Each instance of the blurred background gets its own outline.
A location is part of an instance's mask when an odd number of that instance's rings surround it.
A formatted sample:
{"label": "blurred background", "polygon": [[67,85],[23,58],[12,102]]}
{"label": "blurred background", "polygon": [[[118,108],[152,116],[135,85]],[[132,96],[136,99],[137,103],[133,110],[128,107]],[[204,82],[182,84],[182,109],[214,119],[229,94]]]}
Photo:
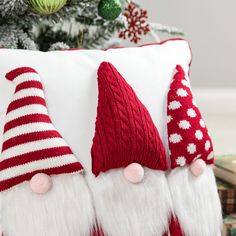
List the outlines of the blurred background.
{"label": "blurred background", "polygon": [[[193,86],[207,88],[236,88],[236,60],[235,56],[236,50],[236,35],[233,22],[236,22],[236,16],[235,12],[236,6],[236,1],[232,0],[225,1],[221,0],[216,1],[212,0],[200,0],[196,1],[192,0],[180,0],[176,1],[164,0],[139,0],[142,7],[148,9],[149,18],[151,22],[160,22],[164,24],[175,26],[183,30],[186,39],[190,42],[193,52],[193,64],[191,69]],[[146,41],[153,40],[147,38],[144,40]]]}
{"label": "blurred background", "polygon": [[[142,7],[148,9],[149,19],[152,22],[159,22],[163,24],[172,25],[183,30],[184,36],[189,42],[191,46],[193,54],[193,60],[191,68],[191,82],[196,99],[203,113],[214,141],[216,154],[225,154],[236,153],[236,141],[235,137],[236,131],[236,35],[233,22],[236,22],[236,13],[235,15],[236,4],[235,0],[220,1],[210,0],[200,0],[196,1],[192,0],[180,0],[176,1],[164,0],[139,0]],[[153,41],[153,37],[147,36],[142,41],[143,43]],[[161,39],[169,38],[169,35],[160,35]]]}

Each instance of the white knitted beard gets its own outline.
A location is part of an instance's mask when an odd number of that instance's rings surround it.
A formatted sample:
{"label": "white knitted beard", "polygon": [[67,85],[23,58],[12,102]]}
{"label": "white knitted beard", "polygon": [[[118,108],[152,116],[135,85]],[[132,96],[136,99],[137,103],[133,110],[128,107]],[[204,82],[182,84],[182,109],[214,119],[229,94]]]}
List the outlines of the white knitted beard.
{"label": "white knitted beard", "polygon": [[138,184],[132,184],[125,179],[123,175],[123,169],[112,170],[105,173],[100,173],[98,177],[91,179],[90,185],[93,193],[96,213],[98,223],[106,235],[113,236],[149,236],[153,235],[158,236],[162,236],[164,232],[168,229],[168,220],[171,213],[171,199],[167,182],[164,171],[158,171],[145,168],[145,173],[144,180]]}
{"label": "white knitted beard", "polygon": [[5,236],[88,236],[93,227],[94,222],[94,213],[90,195],[88,188],[82,175],[76,174],[77,175],[58,176],[52,177],[53,183],[53,190],[43,195],[35,195],[30,189],[28,181],[7,191],[2,193],[2,209],[4,217],[2,217],[2,229]]}
{"label": "white knitted beard", "polygon": [[220,201],[218,195],[215,180],[214,174],[211,166],[207,166],[207,167],[203,174],[197,178],[193,176],[189,170],[189,167],[179,168],[172,170],[168,177],[168,180],[173,201],[174,211],[179,221],[180,225],[186,236],[216,236],[221,235],[222,217]]}

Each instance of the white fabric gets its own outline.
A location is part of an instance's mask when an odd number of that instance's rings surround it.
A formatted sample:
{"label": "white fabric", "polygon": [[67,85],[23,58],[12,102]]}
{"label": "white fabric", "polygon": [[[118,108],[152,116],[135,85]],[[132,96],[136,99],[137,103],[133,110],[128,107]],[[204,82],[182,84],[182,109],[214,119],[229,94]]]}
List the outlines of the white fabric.
{"label": "white fabric", "polygon": [[34,142],[30,142],[23,144],[18,145],[14,147],[12,147],[8,149],[1,153],[5,156],[5,159],[8,159],[14,157],[16,154],[21,155],[25,153],[32,152],[38,150],[42,150],[47,148],[58,147],[65,145],[65,141],[61,138],[50,138],[52,139],[39,140]]}
{"label": "white fabric", "polygon": [[[23,66],[32,67],[38,71],[42,79],[49,114],[56,128],[61,134],[78,157],[86,172],[88,184],[91,190],[94,206],[104,226],[112,236],[119,235],[120,231],[124,235],[122,229],[123,225],[119,225],[120,229],[111,227],[116,222],[107,222],[106,210],[99,212],[102,206],[106,206],[106,199],[115,211],[112,201],[117,199],[113,191],[103,199],[98,195],[104,187],[109,192],[109,185],[112,181],[112,176],[115,175],[121,191],[129,191],[127,198],[131,204],[135,192],[151,199],[147,209],[156,209],[160,207],[159,211],[152,211],[153,220],[145,209],[145,201],[141,199],[130,211],[127,219],[131,218],[133,213],[143,213],[143,215],[137,215],[137,221],[123,229],[130,230],[128,235],[137,235],[137,226],[143,226],[142,232],[145,236],[152,231],[159,235],[167,225],[168,211],[171,207],[167,183],[164,178],[164,174],[154,173],[146,175],[144,180],[145,186],[122,185],[122,170],[115,170],[109,179],[109,173],[100,178],[95,178],[91,172],[91,159],[90,152],[94,135],[98,93],[97,86],[97,69],[102,61],[110,61],[133,88],[142,102],[147,108],[154,122],[167,149],[166,106],[166,99],[171,79],[177,64],[181,65],[187,74],[188,73],[191,55],[188,43],[182,40],[172,40],[164,43],[140,47],[112,49],[106,51],[92,50],[60,51],[46,53],[33,51],[0,49],[0,96],[1,100],[0,113],[0,147],[2,143],[2,132],[5,121],[4,119],[7,107],[10,102],[16,86],[4,78],[5,74],[11,70]],[[21,234],[25,222],[31,222],[30,218],[21,219],[16,217],[11,221],[9,217],[18,210],[18,203],[25,207],[24,213],[34,217],[34,210],[40,209],[39,223],[43,223],[44,217],[51,220],[55,214],[54,210],[60,203],[60,198],[56,199],[60,192],[55,192],[55,195],[45,207],[52,211],[52,215],[43,213],[40,207],[41,203],[28,192],[28,183],[24,183],[22,186],[18,186],[3,195],[3,214],[4,221],[3,227],[10,230],[11,225],[16,224],[8,235],[14,236],[15,232],[18,232],[17,236],[27,236],[38,235],[37,232],[30,233],[34,226],[30,226],[27,233]],[[59,229],[65,234],[57,234],[57,229],[52,229],[49,233],[43,232],[40,236],[60,235],[75,236],[74,232],[76,232],[75,223],[85,232],[80,224],[80,211],[76,212],[71,209],[63,208],[62,210],[69,214],[71,210],[73,214],[72,231],[70,232],[70,225],[67,230],[62,224]],[[11,119],[28,112],[24,109],[18,109],[8,114]],[[121,207],[122,212],[114,212],[121,219],[123,213],[125,217],[127,207],[126,202],[122,202]],[[67,191],[73,191],[73,186],[63,181],[59,188],[67,188]],[[22,149],[32,150],[34,146],[19,146],[19,154]],[[32,200],[33,211],[28,208],[27,202]],[[63,177],[57,176],[57,181],[54,185],[58,184]],[[143,211],[137,208],[140,202]],[[148,188],[152,193],[144,193]],[[166,196],[159,194],[161,189]],[[90,225],[89,219],[84,226]],[[9,206],[12,200],[14,206]],[[12,155],[9,148],[8,155]],[[42,113],[46,113],[42,107]],[[39,148],[41,143],[37,143]],[[64,204],[68,204],[67,199]],[[167,205],[163,205],[166,200]],[[73,220],[77,217],[77,222]],[[158,224],[159,219],[162,223]]]}
{"label": "white fabric", "polygon": [[2,228],[5,236],[89,236],[95,221],[93,207],[88,189],[82,175],[78,174],[71,176],[58,176],[52,177],[53,183],[53,190],[44,195],[37,195],[32,192],[28,184],[24,184],[17,186],[10,190],[1,194],[3,204],[2,205],[3,214],[2,219]]}
{"label": "white fabric", "polygon": [[9,130],[5,132],[4,136],[5,140],[7,140],[14,137],[18,135],[20,135],[32,132],[41,131],[51,130],[55,130],[55,127],[50,123],[37,122],[33,123],[24,125],[18,126]]}
{"label": "white fabric", "polygon": [[39,97],[44,98],[44,94],[42,90],[40,89],[34,88],[32,89],[31,87],[30,89],[26,89],[18,91],[14,96],[13,100],[16,100],[27,97],[28,95],[29,97],[29,93],[31,96],[35,96]]}
{"label": "white fabric", "polygon": [[101,173],[94,181],[90,181],[91,190],[94,196],[94,201],[96,213],[97,221],[106,233],[110,236],[163,236],[168,230],[168,223],[172,210],[172,202],[166,177],[164,172],[145,168],[145,175],[142,184],[133,184],[127,181],[123,174],[123,169],[111,170],[105,173]]}
{"label": "white fabric", "polygon": [[[46,107],[40,104],[36,105],[37,104],[32,104],[34,105],[31,105],[23,107],[13,110],[7,114],[7,116],[3,118],[3,121],[8,122],[19,117],[30,114],[36,114],[38,113],[46,115],[48,114],[47,109]],[[4,124],[2,124],[3,126],[4,128]],[[2,131],[1,134],[2,136]]]}
{"label": "white fabric", "polygon": [[170,172],[168,179],[171,195],[172,195],[174,211],[184,232],[185,236],[219,236],[222,228],[222,218],[221,207],[219,198],[216,186],[214,174],[211,166],[207,166],[205,171],[199,177],[195,177],[190,171],[189,166],[181,168],[177,168]]}
{"label": "white fabric", "polygon": [[52,157],[46,159],[34,161],[21,165],[20,165],[2,170],[1,173],[0,177],[0,181],[16,177],[19,177],[20,175],[24,175],[24,174],[39,170],[40,169],[54,168],[70,164],[77,162],[73,154],[69,154],[67,155]]}
{"label": "white fabric", "polygon": [[[6,73],[17,67],[26,66],[35,68],[39,73],[42,78],[49,113],[55,126],[59,131],[79,158],[87,171],[91,171],[91,164],[90,151],[94,134],[97,102],[97,70],[101,61],[108,61],[112,63],[125,78],[129,84],[133,87],[138,96],[149,111],[154,122],[158,128],[165,145],[167,145],[166,114],[166,97],[170,82],[175,69],[176,64],[180,64],[187,74],[189,69],[189,64],[191,60],[191,54],[188,43],[183,40],[172,40],[159,45],[158,44],[140,47],[135,47],[114,49],[110,49],[105,51],[95,50],[85,50],[45,52],[18,50],[0,49],[0,95],[1,99],[0,114],[0,147],[2,143],[2,133],[5,113],[14,91],[15,85],[4,78]],[[15,116],[18,111],[16,109],[11,116]]]}
{"label": "white fabric", "polygon": [[[35,82],[35,80],[37,81],[41,81],[40,76],[40,75],[33,72],[32,73],[30,72],[28,73],[17,76],[18,77],[14,79],[14,83],[17,84],[19,84],[26,81],[32,81],[32,78]],[[24,66],[26,66],[25,64]]]}

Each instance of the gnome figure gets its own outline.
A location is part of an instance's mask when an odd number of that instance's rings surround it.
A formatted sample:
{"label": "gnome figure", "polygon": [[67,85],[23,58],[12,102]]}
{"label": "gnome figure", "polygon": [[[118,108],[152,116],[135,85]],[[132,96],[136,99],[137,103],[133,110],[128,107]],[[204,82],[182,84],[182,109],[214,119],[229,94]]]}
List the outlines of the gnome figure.
{"label": "gnome figure", "polygon": [[16,85],[15,93],[7,110],[4,132],[0,166],[0,187],[2,202],[2,229],[4,236],[89,236],[94,224],[94,214],[89,191],[83,175],[83,168],[76,158],[69,146],[55,128],[52,123],[47,110],[42,84],[39,74],[33,69],[24,67],[15,69],[7,74],[6,78],[11,81]]}
{"label": "gnome figure", "polygon": [[100,231],[96,235],[102,235],[117,236],[163,236],[168,229],[168,222],[172,209],[171,200],[165,172],[168,168],[166,153],[158,132],[149,113],[130,86],[111,63],[103,62],[98,71],[98,102],[95,134],[91,151],[92,157],[92,169],[94,176],[91,190],[93,192],[97,224]]}
{"label": "gnome figure", "polygon": [[221,208],[216,186],[214,174],[212,169],[214,162],[214,158],[212,142],[207,129],[197,106],[194,101],[189,82],[186,78],[184,71],[181,66],[176,66],[177,71],[171,83],[168,95],[168,107],[167,109],[168,121],[167,125],[168,129],[169,153],[171,161],[171,171],[168,177],[168,181],[173,202],[174,211],[170,226],[170,232],[171,236],[220,236],[222,219]]}

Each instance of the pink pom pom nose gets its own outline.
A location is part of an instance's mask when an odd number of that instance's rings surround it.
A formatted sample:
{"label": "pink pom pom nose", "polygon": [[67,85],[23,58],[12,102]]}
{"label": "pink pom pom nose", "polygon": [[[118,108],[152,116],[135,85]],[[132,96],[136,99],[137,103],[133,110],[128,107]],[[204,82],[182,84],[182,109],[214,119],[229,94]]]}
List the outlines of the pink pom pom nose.
{"label": "pink pom pom nose", "polygon": [[37,194],[44,194],[48,192],[52,187],[52,182],[51,177],[43,173],[38,173],[31,178],[30,182],[30,186],[32,191]]}
{"label": "pink pom pom nose", "polygon": [[204,171],[206,168],[206,164],[202,159],[198,159],[194,161],[190,166],[190,170],[193,175],[197,177],[201,175]]}
{"label": "pink pom pom nose", "polygon": [[133,163],[129,165],[124,169],[124,176],[129,182],[134,183],[139,183],[143,180],[144,174],[144,169],[140,164],[136,163]]}

